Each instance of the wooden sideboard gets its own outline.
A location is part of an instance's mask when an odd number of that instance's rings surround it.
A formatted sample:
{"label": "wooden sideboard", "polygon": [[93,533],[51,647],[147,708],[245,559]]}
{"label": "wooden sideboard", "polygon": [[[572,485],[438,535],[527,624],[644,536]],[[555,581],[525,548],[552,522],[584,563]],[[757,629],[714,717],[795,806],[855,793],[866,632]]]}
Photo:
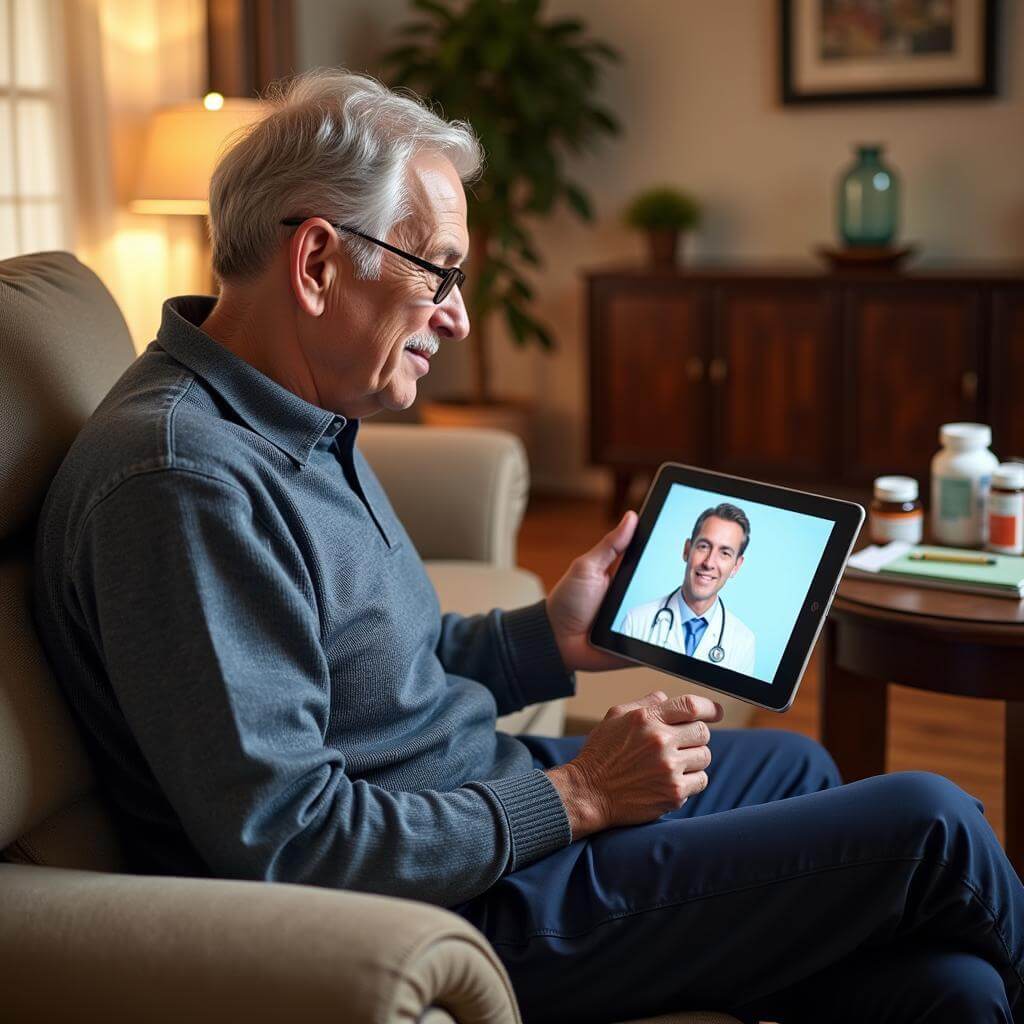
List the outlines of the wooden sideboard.
{"label": "wooden sideboard", "polygon": [[615,473],[613,511],[621,510],[633,475],[653,471],[662,461],[677,461],[794,486],[863,490],[877,474],[900,473],[918,477],[926,503],[929,461],[939,447],[939,425],[960,419],[992,424],[994,452],[1001,458],[1024,455],[1024,268],[829,273],[812,269],[704,267],[684,270],[618,269],[587,272],[590,375],[590,457]]}

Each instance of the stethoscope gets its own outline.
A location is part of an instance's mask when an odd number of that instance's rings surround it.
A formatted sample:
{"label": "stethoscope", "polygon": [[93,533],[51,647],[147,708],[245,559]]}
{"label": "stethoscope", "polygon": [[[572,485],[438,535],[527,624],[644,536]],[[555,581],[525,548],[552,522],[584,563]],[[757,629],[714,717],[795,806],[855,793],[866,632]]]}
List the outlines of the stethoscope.
{"label": "stethoscope", "polygon": [[[668,638],[674,625],[674,613],[669,604],[672,598],[682,588],[678,588],[669,594],[655,616],[650,629],[651,634],[660,627],[664,627],[661,631],[661,639],[651,641],[662,647],[666,646]],[[708,653],[709,660],[717,664],[725,659],[725,652],[722,643],[726,614],[724,603],[719,596],[718,600],[722,613],[720,624],[718,642]]]}

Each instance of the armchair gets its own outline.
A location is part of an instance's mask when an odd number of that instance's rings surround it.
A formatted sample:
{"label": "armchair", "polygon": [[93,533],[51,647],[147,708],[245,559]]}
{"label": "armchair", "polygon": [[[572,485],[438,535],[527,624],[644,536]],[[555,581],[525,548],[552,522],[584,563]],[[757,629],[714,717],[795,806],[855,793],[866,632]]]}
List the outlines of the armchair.
{"label": "armchair", "polygon": [[[98,278],[68,253],[50,252],[0,261],[0,577],[0,973],[5,1017],[21,1021],[142,1020],[157,1022],[243,1019],[254,1024],[321,1012],[346,1021],[519,1024],[520,1014],[504,967],[485,937],[457,914],[435,906],[391,897],[276,883],[129,875],[76,729],[33,631],[29,601],[34,520],[47,485],[77,430],[134,354],[124,318]],[[537,578],[513,566],[514,541],[527,489],[526,461],[516,441],[496,433],[471,434],[382,426],[365,430],[364,450],[394,498],[448,609],[526,603],[542,593]],[[561,709],[554,702],[499,719],[499,729],[561,732]],[[727,1024],[734,1019],[716,1014],[680,1014],[660,1019],[666,1024]]]}

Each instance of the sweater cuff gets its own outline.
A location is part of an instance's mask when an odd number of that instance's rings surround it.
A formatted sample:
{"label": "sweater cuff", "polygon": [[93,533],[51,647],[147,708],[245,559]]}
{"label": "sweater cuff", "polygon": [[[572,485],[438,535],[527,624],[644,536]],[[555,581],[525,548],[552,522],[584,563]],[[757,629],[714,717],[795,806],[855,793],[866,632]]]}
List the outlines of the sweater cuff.
{"label": "sweater cuff", "polygon": [[572,843],[571,826],[565,806],[557,789],[542,769],[536,769],[529,774],[477,783],[490,789],[500,804],[508,821],[512,850],[509,864],[506,873],[518,870],[551,853]]}
{"label": "sweater cuff", "polygon": [[513,671],[512,685],[518,688],[521,707],[562,697],[574,696],[576,692],[575,672],[568,672],[560,654],[546,609],[545,601],[541,600],[531,605],[502,613],[500,621]]}

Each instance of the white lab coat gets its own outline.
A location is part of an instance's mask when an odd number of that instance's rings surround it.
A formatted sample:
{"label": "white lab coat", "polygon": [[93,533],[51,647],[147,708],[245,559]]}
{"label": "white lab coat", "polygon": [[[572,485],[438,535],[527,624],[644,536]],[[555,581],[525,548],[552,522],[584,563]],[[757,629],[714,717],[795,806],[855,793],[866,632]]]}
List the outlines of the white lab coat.
{"label": "white lab coat", "polygon": [[[753,676],[755,660],[755,636],[730,608],[725,612],[725,630],[721,632],[722,602],[720,598],[706,616],[708,624],[693,655],[697,660],[710,661],[709,651],[720,642],[726,656],[718,665]],[[658,643],[664,629],[663,624],[654,629],[654,622],[658,612],[665,604],[665,595],[653,601],[634,607],[627,612],[619,631],[625,635],[651,643]],[[682,624],[693,616],[682,600],[681,591],[677,588],[668,604],[673,613],[672,627],[662,647],[680,653],[685,653],[685,630]]]}

